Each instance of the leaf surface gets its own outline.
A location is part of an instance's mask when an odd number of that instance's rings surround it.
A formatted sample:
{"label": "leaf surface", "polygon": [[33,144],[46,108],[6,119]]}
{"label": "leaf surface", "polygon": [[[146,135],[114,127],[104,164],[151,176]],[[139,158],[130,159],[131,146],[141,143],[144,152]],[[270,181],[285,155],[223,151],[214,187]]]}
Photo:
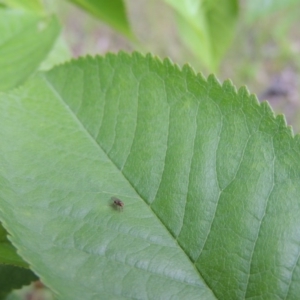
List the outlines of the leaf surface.
{"label": "leaf surface", "polygon": [[49,70],[55,66],[63,63],[70,60],[72,56],[71,52],[65,40],[61,34],[56,40],[50,52],[45,60],[40,64],[39,69],[44,71]]}
{"label": "leaf surface", "polygon": [[107,0],[68,0],[77,5],[96,17],[101,20],[105,22],[124,35],[131,39],[133,38],[133,34],[131,30],[130,26],[126,12],[125,4],[123,0],[106,1]]}
{"label": "leaf surface", "polygon": [[44,10],[42,5],[41,0],[2,0],[1,2],[7,6],[15,9],[21,9],[38,13],[42,14]]}
{"label": "leaf surface", "polygon": [[[300,233],[299,202],[300,186],[299,182],[300,166],[299,136],[293,137],[281,116],[275,118],[267,103],[261,104],[243,88],[237,92],[229,81],[221,85],[211,76],[206,80],[186,66],[181,71],[167,60],[162,63],[151,56],[143,57],[138,54],[130,56],[122,54],[103,57],[80,59],[34,77],[21,88],[13,92],[4,94],[0,97],[0,147],[1,167],[0,216],[20,254],[48,286],[63,299],[218,299],[269,298],[270,294],[276,298],[294,299],[300,293],[299,276]],[[121,199],[125,205],[123,211],[113,208],[111,200],[112,196]]]}
{"label": "leaf surface", "polygon": [[30,76],[35,71],[51,49],[59,33],[60,29],[58,22],[55,18],[44,17],[31,13],[26,13],[21,11],[7,10],[0,10],[0,90],[7,90],[17,86]]}

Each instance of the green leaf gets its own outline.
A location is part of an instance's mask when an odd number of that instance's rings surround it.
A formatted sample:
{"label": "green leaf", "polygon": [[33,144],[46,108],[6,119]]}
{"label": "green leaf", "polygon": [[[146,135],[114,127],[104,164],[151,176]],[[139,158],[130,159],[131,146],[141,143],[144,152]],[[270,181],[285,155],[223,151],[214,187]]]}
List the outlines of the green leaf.
{"label": "green leaf", "polygon": [[96,17],[101,20],[108,24],[121,33],[132,40],[134,37],[130,27],[125,8],[125,4],[123,0],[116,0],[112,1],[102,0],[68,0],[77,5]]}
{"label": "green leaf", "polygon": [[231,42],[235,31],[238,14],[238,0],[226,0],[222,1],[208,0],[199,1],[201,0],[184,1],[178,0],[165,0],[168,4],[174,8],[178,16],[178,27],[181,37],[186,44],[193,52],[210,70],[215,71],[218,67],[222,58]]}
{"label": "green leaf", "polygon": [[7,238],[7,233],[5,229],[3,227],[1,223],[0,224],[0,266],[5,263],[6,264],[11,264],[17,266],[24,267],[28,267],[28,264],[21,259],[16,252],[16,250]]}
{"label": "green leaf", "polygon": [[6,297],[12,290],[21,288],[23,285],[27,285],[31,282],[38,279],[36,275],[31,271],[26,269],[13,266],[3,265],[0,264],[0,300],[5,299],[5,295]]}
{"label": "green leaf", "polygon": [[72,55],[70,50],[65,40],[61,34],[57,39],[51,51],[48,56],[42,63],[40,66],[39,70],[43,70],[44,71],[49,70],[55,66],[56,65],[61,64],[71,59]]}
{"label": "green leaf", "polygon": [[[186,66],[181,70],[167,60],[163,62],[149,56],[118,54],[104,57],[80,59],[34,77],[18,90],[0,96],[0,185],[0,216],[20,254],[49,287],[62,299],[240,299],[248,298],[273,299],[296,299],[300,293],[300,236],[299,183],[300,165],[299,136],[293,137],[282,116],[275,118],[268,104],[261,104],[243,88],[237,92],[228,80],[221,86],[212,75],[206,80]],[[112,196],[123,200],[124,210],[119,210],[112,206]]]}
{"label": "green leaf", "polygon": [[59,33],[60,28],[56,18],[41,17],[32,13],[27,13],[19,11],[4,10],[0,10],[0,90],[7,90],[17,86],[27,79],[38,67],[40,63],[44,60],[51,49]]}
{"label": "green leaf", "polygon": [[43,13],[44,11],[43,4],[42,6],[41,0],[3,0],[2,3],[8,7],[10,7],[16,9],[21,9],[38,13]]}
{"label": "green leaf", "polygon": [[252,21],[256,20],[258,18],[263,17],[269,14],[286,9],[290,8],[294,6],[295,6],[295,9],[299,10],[299,5],[300,1],[298,0],[288,0],[284,1],[280,0],[263,0],[265,1],[257,0],[253,0],[249,1],[246,1],[246,8],[247,18]]}

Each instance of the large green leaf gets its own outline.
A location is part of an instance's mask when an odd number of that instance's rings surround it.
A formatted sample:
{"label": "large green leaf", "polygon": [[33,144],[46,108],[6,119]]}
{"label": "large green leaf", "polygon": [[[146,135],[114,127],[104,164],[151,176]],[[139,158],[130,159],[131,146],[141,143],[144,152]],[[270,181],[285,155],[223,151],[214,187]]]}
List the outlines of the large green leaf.
{"label": "large green leaf", "polygon": [[183,40],[194,53],[210,70],[214,70],[218,68],[219,63],[232,40],[235,30],[236,23],[238,15],[238,0],[225,0],[221,1],[211,0],[194,0],[190,1],[174,0],[164,0],[174,8],[178,15],[178,24],[179,32]]}
{"label": "large green leaf", "polygon": [[18,11],[4,10],[0,10],[0,90],[7,90],[16,86],[23,82],[29,76],[35,71],[51,49],[59,33],[60,28],[56,18],[41,17],[35,14]]}
{"label": "large green leaf", "polygon": [[[225,82],[222,87],[212,76],[207,80],[194,74],[188,66],[180,70],[167,60],[163,62],[149,56],[119,54],[104,57],[79,59],[33,78],[17,91],[0,95],[0,102],[0,216],[20,254],[49,287],[63,299],[242,299],[246,298],[275,299],[296,299],[300,293],[299,277],[300,229],[300,158],[299,137],[293,137],[282,116],[275,118],[267,103],[261,104],[243,88],[236,92],[230,82]],[[111,207],[111,197],[119,198],[125,203],[123,211]]]}
{"label": "large green leaf", "polygon": [[116,30],[123,34],[129,38],[133,39],[133,34],[130,27],[126,12],[125,5],[124,1],[122,0],[106,1],[108,0],[68,0],[84,9],[91,14],[110,25]]}

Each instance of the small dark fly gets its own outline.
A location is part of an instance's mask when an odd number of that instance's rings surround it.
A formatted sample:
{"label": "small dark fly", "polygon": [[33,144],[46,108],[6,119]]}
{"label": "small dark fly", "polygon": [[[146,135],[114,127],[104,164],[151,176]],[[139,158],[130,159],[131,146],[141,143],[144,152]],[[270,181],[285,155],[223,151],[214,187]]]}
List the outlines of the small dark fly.
{"label": "small dark fly", "polygon": [[124,206],[124,203],[119,199],[114,197],[110,198],[112,199],[114,208],[118,210],[123,210]]}

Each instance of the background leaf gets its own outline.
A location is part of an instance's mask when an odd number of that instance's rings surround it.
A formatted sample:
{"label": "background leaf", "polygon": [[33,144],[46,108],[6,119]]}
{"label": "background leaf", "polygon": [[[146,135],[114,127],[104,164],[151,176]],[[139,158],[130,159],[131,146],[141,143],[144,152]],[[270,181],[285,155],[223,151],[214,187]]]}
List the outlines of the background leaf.
{"label": "background leaf", "polygon": [[[240,299],[254,297],[267,298],[271,295],[278,298],[295,299],[300,292],[299,277],[300,236],[299,231],[299,194],[300,190],[299,137],[293,138],[282,117],[275,118],[268,104],[261,104],[243,88],[237,93],[229,81],[221,85],[211,76],[207,80],[195,75],[188,66],[180,70],[168,61],[161,62],[149,56],[119,54],[96,59],[88,58],[72,62],[35,77],[19,90],[0,96],[0,143],[1,165],[0,216],[20,254],[49,287],[63,299],[122,298],[155,299]],[[122,213],[111,206],[111,197],[118,197],[126,204]]]}
{"label": "background leaf", "polygon": [[187,1],[171,0],[164,0],[174,8],[178,15],[178,27],[181,37],[186,44],[193,52],[210,70],[215,71],[218,67],[220,61],[231,42],[235,29],[238,13],[238,0],[227,0],[223,1],[207,0],[202,1],[198,0]]}
{"label": "background leaf", "polygon": [[88,12],[101,20],[105,22],[121,33],[127,37],[131,39],[134,37],[130,27],[128,19],[126,13],[125,4],[123,0],[106,1],[107,0],[68,0],[71,2],[79,6],[84,9]]}
{"label": "background leaf", "polygon": [[61,64],[71,59],[72,55],[68,46],[65,40],[61,34],[56,40],[50,52],[47,57],[41,64],[39,68],[39,70],[43,70],[44,71],[49,70],[55,66],[56,65]]}
{"label": "background leaf", "polygon": [[38,13],[43,13],[44,9],[43,10],[43,6],[40,0],[2,0],[1,2],[7,6],[15,9],[21,9]]}
{"label": "background leaf", "polygon": [[38,279],[36,275],[30,270],[18,267],[7,265],[0,265],[0,300],[5,299],[5,296],[9,294],[12,290],[20,288],[24,285],[28,285],[31,282]]}
{"label": "background leaf", "polygon": [[0,10],[0,90],[7,90],[20,84],[37,69],[39,65],[45,58],[52,47],[59,33],[60,28],[56,18],[51,18],[41,17],[35,14],[18,11],[4,10]]}
{"label": "background leaf", "polygon": [[28,267],[28,264],[21,259],[16,252],[16,250],[7,238],[7,233],[6,231],[0,223],[0,265],[5,263],[6,264],[11,264],[17,266],[24,267]]}

